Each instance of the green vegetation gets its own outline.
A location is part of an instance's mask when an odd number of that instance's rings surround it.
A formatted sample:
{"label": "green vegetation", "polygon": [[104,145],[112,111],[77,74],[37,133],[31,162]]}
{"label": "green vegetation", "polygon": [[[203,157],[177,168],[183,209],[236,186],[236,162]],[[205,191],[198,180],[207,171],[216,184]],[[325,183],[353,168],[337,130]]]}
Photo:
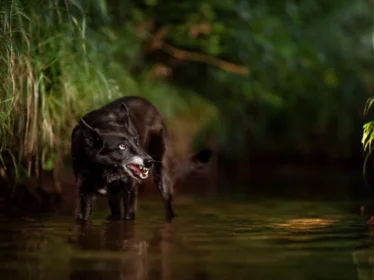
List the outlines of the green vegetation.
{"label": "green vegetation", "polygon": [[125,31],[121,40],[117,45],[118,36],[105,27],[93,29],[82,7],[75,1],[48,1],[38,4],[15,0],[2,2],[0,15],[1,29],[1,39],[6,43],[1,45],[1,109],[0,138],[2,156],[10,156],[17,169],[27,168],[27,173],[37,175],[41,168],[49,169],[57,151],[64,153],[68,151],[71,130],[77,118],[86,112],[124,94],[131,94],[145,96],[156,104],[162,111],[166,118],[170,118],[178,112],[204,104],[203,99],[192,96],[186,102],[180,95],[188,90],[180,90],[161,81],[152,81],[144,74],[136,76],[129,74],[130,65],[124,66],[113,57],[120,48],[122,61],[129,62],[139,56],[141,38],[140,40],[131,29]]}
{"label": "green vegetation", "polygon": [[[374,150],[372,146],[374,138],[374,121],[372,120],[368,120],[363,126],[362,140],[361,141],[363,147],[364,153],[364,178],[366,179],[368,174],[366,173],[367,169],[371,167],[368,164],[372,158],[372,154]],[[374,101],[374,100],[373,96],[367,100],[366,105],[364,111],[364,116],[368,116],[369,114]]]}
{"label": "green vegetation", "polygon": [[352,158],[361,152],[358,146],[362,123],[361,109],[374,82],[370,29],[372,19],[370,3],[366,1],[296,1],[286,0],[276,1],[212,0],[203,1],[111,0],[52,0],[40,2],[21,0],[0,0],[0,59],[0,137],[2,160],[15,163],[17,169],[34,175],[42,168],[51,170],[56,153],[67,154],[72,126],[83,113],[119,96],[132,94],[143,96],[155,103],[167,120],[178,118],[196,121],[201,128],[194,142],[199,146],[207,134],[213,136],[222,154],[228,157],[289,154],[304,157],[322,156],[328,159]]}

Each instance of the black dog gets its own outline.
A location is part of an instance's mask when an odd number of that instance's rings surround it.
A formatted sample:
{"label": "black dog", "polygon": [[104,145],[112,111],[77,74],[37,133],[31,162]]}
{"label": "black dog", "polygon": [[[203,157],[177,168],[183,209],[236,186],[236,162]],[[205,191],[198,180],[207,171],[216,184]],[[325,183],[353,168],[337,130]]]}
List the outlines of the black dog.
{"label": "black dog", "polygon": [[171,178],[172,168],[172,161],[166,128],[158,111],[150,102],[140,97],[128,96],[116,100],[104,106],[85,115],[74,129],[72,133],[72,140],[71,151],[73,162],[73,167],[80,200],[78,220],[88,220],[92,210],[92,196],[98,193],[107,194],[111,212],[110,219],[117,219],[121,217],[120,200],[124,200],[125,220],[134,220],[136,211],[137,183],[147,178],[151,171],[153,179],[165,203],[166,220],[170,222],[175,217],[172,205],[173,191],[173,183]]}

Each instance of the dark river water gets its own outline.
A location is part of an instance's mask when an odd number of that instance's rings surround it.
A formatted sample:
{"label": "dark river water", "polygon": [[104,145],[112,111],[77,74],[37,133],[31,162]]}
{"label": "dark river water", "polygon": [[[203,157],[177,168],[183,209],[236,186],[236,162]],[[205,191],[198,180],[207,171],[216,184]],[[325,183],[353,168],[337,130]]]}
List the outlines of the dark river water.
{"label": "dark river water", "polygon": [[320,201],[273,199],[244,199],[239,196],[235,198],[214,198],[204,199],[178,198],[175,207],[178,216],[171,225],[163,222],[163,209],[158,199],[140,199],[138,215],[136,222],[106,222],[107,208],[99,203],[95,209],[92,222],[84,227],[75,225],[70,214],[58,213],[51,215],[12,218],[0,217],[0,280],[55,279],[104,279],[108,280],[121,279],[175,279],[179,280],[238,279],[374,279],[373,272],[374,254],[371,232],[366,222],[368,218],[360,215],[358,202],[346,201],[338,201],[332,202]]}

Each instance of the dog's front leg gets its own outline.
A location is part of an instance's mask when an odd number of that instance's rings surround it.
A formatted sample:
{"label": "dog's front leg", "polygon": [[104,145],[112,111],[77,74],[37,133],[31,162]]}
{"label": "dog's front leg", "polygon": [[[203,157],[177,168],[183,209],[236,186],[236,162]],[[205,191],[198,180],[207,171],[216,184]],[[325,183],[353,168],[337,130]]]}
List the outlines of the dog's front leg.
{"label": "dog's front leg", "polygon": [[89,218],[91,214],[92,210],[92,193],[90,193],[80,192],[80,206],[79,213],[77,219],[83,221],[87,221]]}
{"label": "dog's front leg", "polygon": [[76,181],[76,186],[78,190],[79,194],[79,209],[77,217],[78,222],[79,221],[87,221],[92,211],[92,192],[89,190],[87,182],[82,178],[79,176]]}
{"label": "dog's front leg", "polygon": [[121,211],[120,207],[121,201],[121,194],[120,192],[118,193],[109,193],[108,196],[108,202],[110,209],[111,214],[110,215],[107,219],[108,220],[117,220],[121,219]]}
{"label": "dog's front leg", "polygon": [[110,216],[106,219],[109,220],[120,220],[121,218],[121,201],[123,193],[123,191],[121,183],[117,182],[113,182],[107,186],[107,194],[108,202],[110,209]]}
{"label": "dog's front leg", "polygon": [[135,182],[132,182],[129,188],[125,190],[124,197],[124,219],[127,220],[135,220],[137,204],[137,200],[138,190],[137,186]]}
{"label": "dog's front leg", "polygon": [[88,220],[92,210],[92,195],[88,190],[87,185],[85,181],[81,176],[77,176],[76,179],[76,187],[78,191],[79,196],[78,207],[78,212],[76,218],[77,221],[84,221]]}

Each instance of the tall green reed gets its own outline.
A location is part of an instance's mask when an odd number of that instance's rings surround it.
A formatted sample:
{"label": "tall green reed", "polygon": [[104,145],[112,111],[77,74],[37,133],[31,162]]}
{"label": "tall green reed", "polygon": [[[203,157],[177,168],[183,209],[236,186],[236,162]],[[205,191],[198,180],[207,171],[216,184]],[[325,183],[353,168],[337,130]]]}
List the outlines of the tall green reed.
{"label": "tall green reed", "polygon": [[[184,92],[164,82],[150,80],[144,73],[136,77],[130,74],[129,68],[124,61],[117,61],[118,56],[130,63],[136,57],[141,61],[141,40],[130,27],[118,34],[106,26],[91,28],[89,22],[95,19],[87,19],[86,12],[75,0],[48,0],[40,2],[16,0],[3,1],[0,4],[0,85],[0,164],[6,169],[11,163],[14,171],[23,170],[29,175],[38,175],[41,169],[53,169],[51,162],[57,153],[66,154],[69,148],[71,130],[77,119],[87,111],[125,94],[145,96],[157,105],[165,117],[169,118],[180,112],[189,114],[193,110],[203,111],[205,114],[197,114],[199,118],[209,117],[214,114],[214,108],[205,101],[188,92]],[[105,1],[99,1],[101,12],[106,15]]]}
{"label": "tall green reed", "polygon": [[12,155],[13,163],[18,167],[22,166],[26,167],[28,173],[37,175],[48,157],[56,151],[57,147],[66,150],[68,146],[69,132],[77,116],[81,115],[84,111],[99,103],[105,102],[110,96],[109,91],[118,96],[120,92],[114,92],[110,84],[93,58],[93,50],[86,39],[86,20],[83,12],[74,1],[44,1],[36,4],[18,0],[2,1],[0,19],[1,26],[0,35],[3,43],[0,49],[0,78],[1,82],[0,101],[1,120],[0,125],[0,140],[2,155]]}

